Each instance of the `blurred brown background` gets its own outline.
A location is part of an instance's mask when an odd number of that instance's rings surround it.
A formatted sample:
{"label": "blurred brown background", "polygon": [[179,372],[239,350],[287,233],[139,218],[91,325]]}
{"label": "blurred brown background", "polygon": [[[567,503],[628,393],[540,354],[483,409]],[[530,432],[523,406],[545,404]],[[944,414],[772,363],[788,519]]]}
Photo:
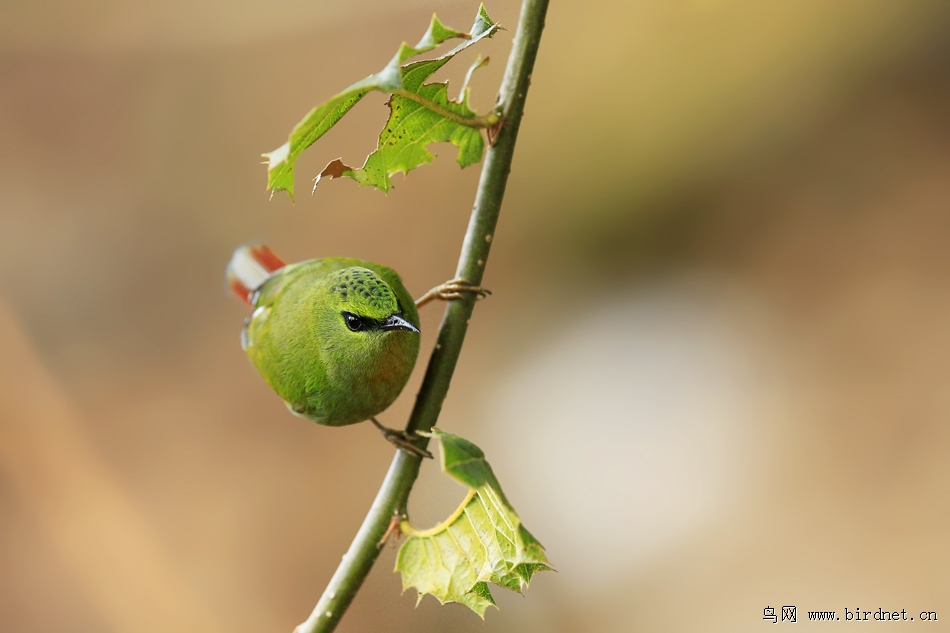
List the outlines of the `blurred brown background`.
{"label": "blurred brown background", "polygon": [[[384,552],[340,631],[741,631],[761,629],[766,605],[806,610],[929,609],[950,620],[950,389],[950,43],[950,4],[924,0],[552,2],[552,6],[486,283],[496,294],[479,305],[440,425],[481,444],[528,527],[543,541],[560,573],[539,575],[525,598],[495,590],[501,609],[482,622],[463,608],[401,594],[392,551]],[[245,308],[224,291],[222,269],[235,245],[262,239],[289,260],[338,254],[377,260],[398,269],[415,295],[452,275],[479,169],[458,170],[450,147],[386,196],[348,181],[325,183],[312,198],[307,181],[332,157],[361,163],[386,115],[382,95],[371,96],[298,163],[296,204],[281,194],[268,202],[259,154],[277,147],[310,106],[385,65],[402,39],[416,41],[434,8],[450,26],[468,27],[476,2],[223,2],[211,0],[78,3],[12,0],[0,12],[0,629],[32,632],[289,631],[306,617],[356,531],[393,453],[369,425],[326,429],[292,417],[244,359],[237,340]],[[451,510],[462,494],[429,463],[411,502],[415,523],[429,525]],[[510,30],[481,48],[493,61],[476,79],[474,101],[482,112],[491,106],[510,43]],[[423,356],[410,387],[383,420],[396,426],[405,419],[426,360]],[[513,29],[519,5],[505,0],[488,4],[492,16]],[[424,349],[430,346],[442,309],[424,311]],[[469,57],[444,76],[457,84]]]}

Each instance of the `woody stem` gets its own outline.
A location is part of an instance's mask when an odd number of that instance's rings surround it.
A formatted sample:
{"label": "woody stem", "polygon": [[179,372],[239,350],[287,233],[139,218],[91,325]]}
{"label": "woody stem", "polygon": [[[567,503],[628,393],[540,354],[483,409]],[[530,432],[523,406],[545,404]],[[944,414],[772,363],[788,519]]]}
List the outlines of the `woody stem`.
{"label": "woody stem", "polygon": [[[507,183],[532,71],[536,58],[549,0],[524,0],[512,48],[499,94],[498,117],[503,122],[486,154],[473,209],[461,249],[456,275],[476,286],[481,285]],[[333,631],[371,569],[380,552],[379,542],[395,515],[404,515],[410,491],[417,477],[422,460],[398,449],[376,497],[353,541],[309,618],[296,628],[296,633],[325,633]],[[436,423],[457,363],[475,303],[475,297],[467,292],[462,298],[448,302],[426,373],[406,428],[407,434],[430,430]],[[417,445],[424,448],[429,440],[420,437]]]}

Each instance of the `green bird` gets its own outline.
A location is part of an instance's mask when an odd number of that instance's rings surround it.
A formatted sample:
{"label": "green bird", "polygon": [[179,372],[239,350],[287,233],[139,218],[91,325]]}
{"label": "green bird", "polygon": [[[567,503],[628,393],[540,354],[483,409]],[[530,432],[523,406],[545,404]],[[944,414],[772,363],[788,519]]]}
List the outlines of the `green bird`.
{"label": "green bird", "polygon": [[345,426],[370,419],[390,442],[412,454],[431,458],[431,454],[415,445],[407,433],[382,426],[374,417],[392,404],[407,383],[419,353],[420,337],[418,308],[434,299],[455,300],[467,292],[482,298],[490,292],[459,278],[439,285],[415,302],[394,270],[380,264],[351,258],[335,257],[315,259],[287,265],[264,245],[238,247],[227,266],[227,279],[233,291],[254,309],[240,336],[243,348],[264,379],[285,402],[292,412],[326,426]]}

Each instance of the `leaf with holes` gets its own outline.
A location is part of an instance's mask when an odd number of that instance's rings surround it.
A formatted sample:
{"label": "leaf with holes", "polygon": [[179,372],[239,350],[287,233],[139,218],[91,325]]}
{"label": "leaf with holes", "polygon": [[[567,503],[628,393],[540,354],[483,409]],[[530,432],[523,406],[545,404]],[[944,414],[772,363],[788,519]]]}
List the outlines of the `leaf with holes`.
{"label": "leaf with holes", "polygon": [[[383,70],[356,83],[309,112],[294,128],[285,144],[265,155],[268,167],[268,188],[273,192],[285,190],[293,197],[295,163],[300,154],[328,131],[358,102],[371,91],[390,92],[391,117],[380,137],[378,149],[369,156],[363,168],[355,170],[336,159],[316,178],[345,176],[386,191],[392,186],[389,176],[399,171],[406,172],[433,159],[424,145],[447,140],[459,148],[458,161],[462,167],[482,159],[483,143],[480,130],[498,124],[497,115],[477,116],[468,105],[467,77],[458,102],[447,100],[445,84],[424,85],[424,81],[459,53],[482,39],[491,37],[501,27],[492,21],[484,6],[480,6],[474,25],[468,33],[446,27],[434,14],[425,35],[414,47],[403,43],[397,53]],[[439,58],[411,62],[407,60],[433,49],[449,39],[465,40]],[[480,59],[473,69],[486,63]]]}
{"label": "leaf with holes", "polygon": [[486,608],[495,605],[487,583],[492,583],[521,593],[536,572],[552,569],[541,545],[527,530],[504,494],[482,451],[469,441],[433,428],[432,437],[440,441],[442,470],[469,488],[467,495],[457,510],[446,520],[432,529],[418,530],[404,520],[401,525],[402,532],[409,537],[398,552],[395,571],[401,572],[404,590],[411,587],[417,589],[419,601],[426,593],[435,596],[441,603],[456,602],[466,605],[483,618]]}

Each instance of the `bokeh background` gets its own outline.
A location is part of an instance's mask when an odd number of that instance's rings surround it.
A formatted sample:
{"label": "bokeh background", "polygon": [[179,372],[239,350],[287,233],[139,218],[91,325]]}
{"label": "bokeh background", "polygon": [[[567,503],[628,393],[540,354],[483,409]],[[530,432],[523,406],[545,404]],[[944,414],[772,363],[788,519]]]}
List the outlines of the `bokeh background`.
{"label": "bokeh background", "polygon": [[[440,425],[480,444],[528,527],[544,542],[559,573],[537,576],[525,598],[501,590],[485,624],[464,608],[401,594],[392,550],[385,551],[339,631],[759,631],[765,606],[798,605],[800,628],[806,610],[929,610],[950,621],[950,213],[950,5],[943,1],[557,0],[552,3],[506,200],[484,283],[496,293],[478,306]],[[6,0],[0,11],[0,629],[35,632],[288,632],[308,615],[370,504],[393,451],[368,424],[329,430],[292,417],[245,360],[237,338],[246,309],[224,291],[223,267],[235,245],[263,240],[289,261],[329,255],[362,256],[397,268],[415,295],[452,276],[479,169],[458,170],[451,146],[385,196],[343,180],[327,182],[311,198],[307,181],[335,156],[360,165],[387,113],[382,95],[371,95],[297,163],[298,199],[268,198],[260,153],[276,148],[309,107],[384,65],[402,40],[416,41],[434,9],[450,25],[467,28],[478,6],[469,0],[304,2]],[[414,523],[430,525],[452,510],[463,492],[428,463],[410,503]],[[510,43],[511,29],[480,48],[493,62],[475,78],[474,104],[490,109]],[[405,420],[425,364],[425,353],[408,389],[382,420],[396,426]],[[518,3],[498,0],[487,8],[513,30]],[[431,346],[442,308],[424,310],[424,350]],[[458,85],[472,50],[442,77]],[[918,620],[888,630],[923,630]]]}

